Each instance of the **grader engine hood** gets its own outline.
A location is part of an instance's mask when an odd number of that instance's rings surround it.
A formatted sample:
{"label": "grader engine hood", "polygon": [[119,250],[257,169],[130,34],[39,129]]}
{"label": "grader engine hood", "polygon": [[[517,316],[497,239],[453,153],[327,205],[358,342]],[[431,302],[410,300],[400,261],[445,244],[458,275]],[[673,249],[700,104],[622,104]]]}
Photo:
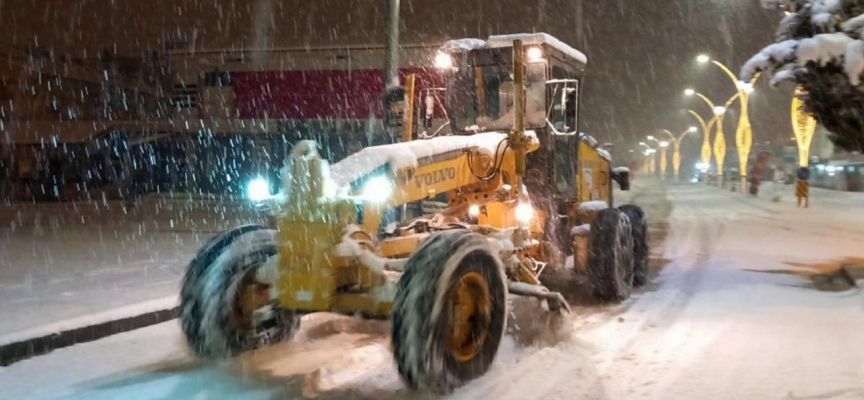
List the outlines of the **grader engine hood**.
{"label": "grader engine hood", "polygon": [[[466,150],[470,149],[481,155],[497,158],[503,154],[507,146],[507,135],[503,133],[492,132],[465,136],[446,136],[437,138],[366,148],[352,155],[333,166],[330,173],[334,185],[340,189],[340,195],[347,195],[363,201],[375,200],[390,205],[397,205],[405,202],[435,194],[427,191],[446,182],[445,187],[466,185],[471,182],[463,181],[471,178],[469,168],[461,165],[451,165],[446,161],[455,159]],[[390,183],[391,198],[381,198],[380,194],[388,189],[383,181],[386,177]],[[536,135],[529,131],[528,136],[536,143]]]}

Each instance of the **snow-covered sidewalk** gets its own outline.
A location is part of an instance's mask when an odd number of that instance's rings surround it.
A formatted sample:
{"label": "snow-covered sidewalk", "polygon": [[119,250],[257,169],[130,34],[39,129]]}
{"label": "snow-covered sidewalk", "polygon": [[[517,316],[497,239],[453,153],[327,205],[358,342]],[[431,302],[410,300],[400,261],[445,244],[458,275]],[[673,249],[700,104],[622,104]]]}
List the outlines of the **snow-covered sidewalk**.
{"label": "snow-covered sidewalk", "polygon": [[114,201],[75,203],[12,204],[0,206],[0,304],[0,346],[70,330],[176,307],[179,284],[187,264],[202,242],[224,229],[253,219],[252,213],[237,206],[225,206],[215,202],[158,196],[151,196],[136,204]]}

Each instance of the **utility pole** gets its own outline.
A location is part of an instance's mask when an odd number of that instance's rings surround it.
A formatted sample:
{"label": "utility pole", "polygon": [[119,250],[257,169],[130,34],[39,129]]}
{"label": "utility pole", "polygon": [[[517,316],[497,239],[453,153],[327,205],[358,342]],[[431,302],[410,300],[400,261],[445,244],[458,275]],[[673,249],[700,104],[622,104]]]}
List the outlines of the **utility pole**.
{"label": "utility pole", "polygon": [[398,87],[400,84],[398,73],[399,67],[399,37],[400,29],[399,25],[400,21],[400,0],[388,0],[389,4],[388,13],[389,17],[388,32],[388,44],[386,56],[386,75],[385,88]]}
{"label": "utility pole", "polygon": [[401,127],[404,110],[405,90],[400,86],[399,71],[399,60],[400,0],[388,0],[388,40],[385,58],[384,95],[384,125],[388,135],[389,143],[395,142],[397,137],[401,136]]}

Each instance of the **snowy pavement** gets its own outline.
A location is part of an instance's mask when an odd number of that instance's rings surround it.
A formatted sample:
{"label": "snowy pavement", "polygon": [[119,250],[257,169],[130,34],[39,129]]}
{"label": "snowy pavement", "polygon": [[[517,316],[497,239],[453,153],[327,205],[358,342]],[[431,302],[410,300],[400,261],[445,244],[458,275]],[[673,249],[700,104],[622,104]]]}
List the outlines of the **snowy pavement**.
{"label": "snowy pavement", "polygon": [[67,203],[13,204],[0,207],[0,304],[0,345],[153,311],[170,309],[176,306],[180,280],[188,262],[203,242],[219,231],[250,219],[250,213],[238,211],[238,207],[217,206],[205,201],[152,196],[135,205],[118,201]]}
{"label": "snowy pavement", "polygon": [[[791,185],[779,188],[783,194],[778,203],[764,193],[759,199],[706,186],[676,185],[663,188],[639,183],[629,198],[646,206],[655,236],[652,263],[663,268],[652,284],[623,305],[574,307],[571,339],[549,347],[519,346],[513,335],[507,337],[490,372],[448,397],[460,399],[864,399],[864,348],[860,347],[864,323],[864,294],[831,274],[842,264],[864,266],[864,195],[814,190],[810,210],[796,209]],[[178,324],[174,321],[63,349],[0,369],[0,398],[114,399],[235,398],[243,399],[298,398],[341,399],[418,398],[401,385],[388,351],[388,324],[322,314],[304,317],[303,328],[295,340],[215,365],[202,363],[188,356]]]}

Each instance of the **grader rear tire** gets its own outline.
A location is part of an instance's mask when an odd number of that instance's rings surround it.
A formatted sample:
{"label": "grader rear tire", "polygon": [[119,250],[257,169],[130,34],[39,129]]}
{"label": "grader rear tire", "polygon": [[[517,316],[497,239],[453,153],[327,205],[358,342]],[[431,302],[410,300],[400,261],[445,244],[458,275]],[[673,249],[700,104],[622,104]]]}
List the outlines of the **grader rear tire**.
{"label": "grader rear tire", "polygon": [[[253,226],[240,228],[225,233],[209,241],[190,263],[181,287],[181,326],[190,347],[196,355],[208,358],[225,358],[272,343],[290,339],[299,327],[299,316],[270,303],[267,286],[254,281],[256,269],[269,258],[277,254],[275,231]],[[256,321],[255,312],[260,313]]]}
{"label": "grader rear tire", "polygon": [[648,242],[648,233],[645,215],[644,211],[636,205],[628,204],[617,208],[622,212],[627,215],[630,221],[633,240],[633,247],[632,247],[634,271],[633,284],[634,288],[643,286],[647,283],[649,270],[648,263],[649,255]]}
{"label": "grader rear tire", "polygon": [[464,230],[453,230],[435,234],[420,246],[405,265],[404,273],[399,282],[391,316],[393,353],[401,377],[410,388],[429,390],[436,393],[445,394],[486,372],[495,357],[506,326],[506,305],[507,287],[503,266],[496,252],[492,250],[484,237]]}
{"label": "grader rear tire", "polygon": [[621,301],[629,297],[633,280],[633,267],[631,227],[627,215],[616,209],[606,209],[599,211],[591,227],[589,242],[589,256],[587,272],[594,296],[605,301]]}

